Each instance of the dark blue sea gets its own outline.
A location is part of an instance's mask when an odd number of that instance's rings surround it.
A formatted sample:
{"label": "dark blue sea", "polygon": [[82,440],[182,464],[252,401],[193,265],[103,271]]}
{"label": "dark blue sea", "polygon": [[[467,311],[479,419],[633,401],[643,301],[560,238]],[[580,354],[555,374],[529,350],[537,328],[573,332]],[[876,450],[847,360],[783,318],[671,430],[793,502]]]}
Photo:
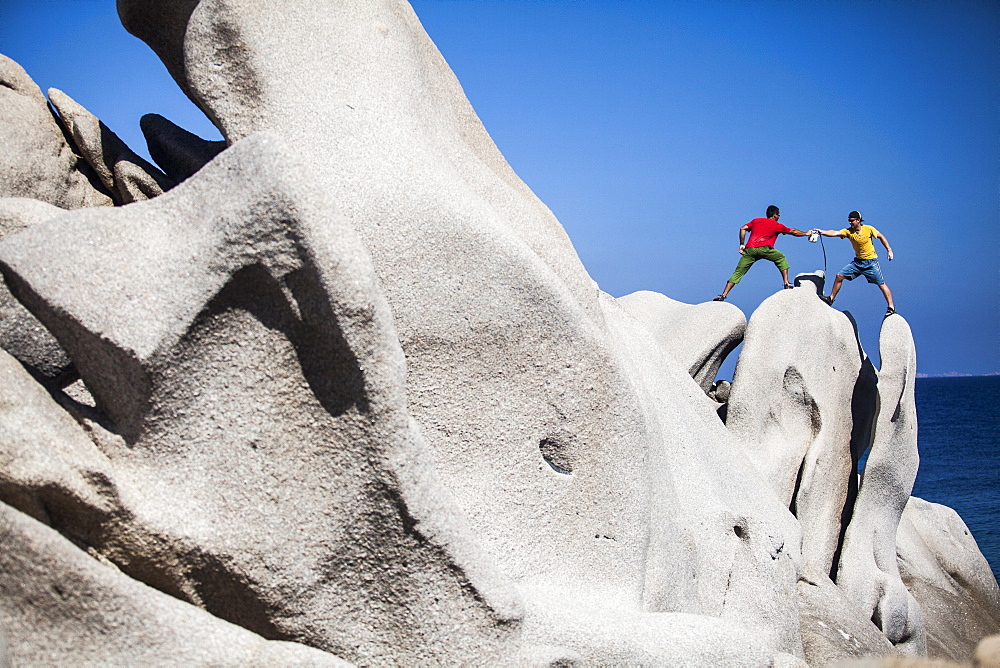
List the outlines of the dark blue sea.
{"label": "dark blue sea", "polygon": [[918,423],[918,447],[920,463],[912,495],[951,507],[957,511],[971,531],[980,549],[990,563],[994,574],[1000,579],[1000,376],[981,377],[917,378],[915,389]]}

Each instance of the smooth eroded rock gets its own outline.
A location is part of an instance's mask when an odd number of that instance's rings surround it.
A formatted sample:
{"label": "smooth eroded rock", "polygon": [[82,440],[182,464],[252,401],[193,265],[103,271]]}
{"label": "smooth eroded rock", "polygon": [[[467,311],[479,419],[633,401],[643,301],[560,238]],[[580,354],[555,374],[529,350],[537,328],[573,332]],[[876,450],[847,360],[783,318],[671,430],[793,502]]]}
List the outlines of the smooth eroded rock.
{"label": "smooth eroded rock", "polygon": [[875,624],[865,616],[865,611],[850,599],[827,577],[822,576],[814,580],[801,579],[798,584],[798,599],[802,617],[802,632],[806,660],[810,666],[829,666],[859,658],[887,656],[893,652],[893,646]]}
{"label": "smooth eroded rock", "polygon": [[919,459],[917,449],[917,419],[914,391],[916,376],[916,351],[909,325],[903,317],[897,315],[884,319],[880,335],[880,358],[882,362],[878,377],[879,408],[874,438],[861,479],[859,490],[845,535],[837,571],[837,584],[882,630],[898,651],[914,655],[926,654],[927,643],[919,609],[900,578],[896,555],[896,532],[916,477]]}
{"label": "smooth eroded rock", "polygon": [[59,114],[58,119],[80,152],[100,179],[106,190],[111,193],[115,204],[120,205],[150,199],[173,187],[174,181],[134,152],[100,120],[60,90],[52,88],[48,92],[49,98]]}
{"label": "smooth eroded rock", "polygon": [[241,141],[179,187],[155,199],[126,207],[70,212],[0,242],[0,264],[16,295],[47,325],[70,355],[97,404],[75,410],[107,458],[109,471],[99,482],[117,490],[108,500],[115,522],[100,523],[90,545],[125,573],[268,638],[296,640],[354,660],[404,662],[418,659],[448,662],[500,655],[513,640],[521,610],[515,591],[475,543],[461,513],[438,480],[421,437],[406,409],[404,362],[390,314],[376,284],[369,258],[331,199],[277,137],[264,135]]}
{"label": "smooth eroded rock", "polygon": [[112,205],[112,199],[86,161],[78,157],[57,123],[42,92],[21,66],[0,53],[0,197],[32,198],[66,209]]}
{"label": "smooth eroded rock", "polygon": [[[68,357],[55,339],[36,318],[11,295],[5,283],[0,282],[0,347],[15,357],[39,379],[61,386],[71,380],[75,373]],[[27,198],[0,198],[0,240],[62,213],[63,209],[39,200]]]}
{"label": "smooth eroded rock", "polygon": [[723,302],[709,302],[695,305],[685,304],[651,291],[641,291],[618,298],[626,310],[646,326],[653,334],[666,353],[687,369],[696,382],[707,392],[711,389],[719,369],[726,358],[742,341],[746,325],[746,317],[736,306]]}
{"label": "smooth eroded rock", "polygon": [[962,661],[970,661],[981,638],[1000,632],[1000,589],[987,561],[980,551],[969,529],[953,509],[911,496],[902,514],[897,534],[897,555],[902,580],[919,605],[923,615],[927,638],[927,651],[930,656]]}
{"label": "smooth eroded rock", "polygon": [[741,443],[780,499],[790,507],[803,527],[803,570],[812,580],[831,575],[841,541],[843,518],[856,490],[855,464],[870,443],[875,409],[875,371],[861,350],[850,315],[831,309],[819,299],[812,283],[797,288],[780,292],[765,300],[751,316],[732,383],[726,426]]}
{"label": "smooth eroded rock", "polygon": [[146,114],[140,120],[140,126],[147,143],[150,155],[169,177],[178,183],[190,177],[226,148],[226,142],[205,140],[183,129],[158,114]]}
{"label": "smooth eroded rock", "polygon": [[[124,663],[147,665],[176,665],[260,666],[275,665],[351,666],[333,655],[295,643],[270,641],[127,577],[113,567],[103,564],[50,528],[0,502],[0,589],[0,664],[4,663],[5,651],[11,665],[116,665]],[[6,635],[7,647],[3,647],[2,638]]]}
{"label": "smooth eroded rock", "polygon": [[[799,531],[792,519],[755,475],[730,475],[748,468],[746,459],[726,460],[737,448],[688,370],[666,359],[647,333],[596,289],[555,217],[514,174],[480,123],[455,78],[406,3],[397,0],[350,3],[289,2],[271,6],[237,0],[167,3],[121,0],[118,7],[125,26],[150,44],[186,91],[231,143],[263,129],[279,133],[304,159],[318,186],[332,194],[370,252],[379,284],[388,299],[407,363],[408,405],[430,447],[443,480],[469,518],[489,555],[518,586],[526,589],[557,581],[578,592],[630,601],[636,612],[667,610],[724,617],[736,624],[763,626],[774,650],[801,654],[796,610],[775,602],[794,588]],[[703,519],[713,538],[701,545],[691,517]],[[706,466],[693,477],[681,462]]]}

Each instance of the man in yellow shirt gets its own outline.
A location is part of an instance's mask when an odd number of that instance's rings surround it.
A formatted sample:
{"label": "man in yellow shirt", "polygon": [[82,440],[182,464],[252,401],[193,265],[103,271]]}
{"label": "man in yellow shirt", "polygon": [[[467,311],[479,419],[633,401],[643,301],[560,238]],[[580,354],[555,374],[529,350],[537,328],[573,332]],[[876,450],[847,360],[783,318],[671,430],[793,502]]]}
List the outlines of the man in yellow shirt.
{"label": "man in yellow shirt", "polygon": [[876,238],[885,246],[889,260],[893,260],[893,252],[886,237],[871,225],[865,225],[860,213],[852,210],[848,215],[849,227],[841,230],[814,230],[824,236],[830,237],[849,238],[855,251],[855,259],[843,268],[837,275],[829,297],[822,297],[831,306],[845,279],[851,280],[863,274],[869,283],[876,284],[884,294],[888,308],[885,316],[893,315],[895,311],[892,293],[883,278],[872,239]]}

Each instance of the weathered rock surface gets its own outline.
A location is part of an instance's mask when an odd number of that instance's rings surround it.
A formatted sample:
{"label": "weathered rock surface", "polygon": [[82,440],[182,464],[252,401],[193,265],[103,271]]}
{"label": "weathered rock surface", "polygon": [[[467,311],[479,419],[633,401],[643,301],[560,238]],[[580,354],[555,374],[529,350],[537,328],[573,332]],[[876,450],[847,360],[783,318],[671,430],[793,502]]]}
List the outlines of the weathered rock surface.
{"label": "weathered rock surface", "polygon": [[438,482],[405,404],[403,358],[367,256],[335,207],[275,138],[259,137],[240,143],[168,195],[120,209],[70,212],[0,243],[0,266],[13,290],[62,342],[110,425],[88,420],[111,470],[83,477],[109,507],[80,504],[107,515],[87,524],[97,531],[86,543],[129,575],[267,637],[299,640],[352,659],[461,661],[500,653],[521,612],[515,592],[478,551],[449,495]]}
{"label": "weathered rock surface", "polygon": [[73,148],[67,140],[49,109],[46,98],[20,65],[0,54],[0,197],[32,198],[66,209],[112,204],[110,194],[106,192],[89,165],[74,154]]}
{"label": "weathered rock surface", "polygon": [[689,373],[706,392],[711,389],[720,368],[728,355],[742,342],[746,324],[746,317],[736,306],[722,302],[710,302],[692,305],[673,300],[661,294],[649,291],[640,291],[622,297],[618,300],[632,316],[639,320],[655,337],[659,344],[670,357],[686,367]]}
{"label": "weathered rock surface", "polygon": [[[724,423],[706,392],[727,393],[713,375],[746,318],[729,304],[683,305],[651,292],[616,300],[596,289],[555,218],[513,173],[482,127],[447,66],[403,0],[262,3],[249,0],[117,0],[123,23],[150,44],[185,91],[221,129],[225,142],[206,142],[153,115],[142,126],[165,176],[139,165],[92,116],[55,92],[65,120],[121,202],[156,195],[148,201],[60,214],[10,204],[19,229],[0,242],[0,271],[78,367],[83,382],[46,391],[10,356],[0,355],[0,498],[20,539],[5,563],[32,575],[0,601],[0,630],[9,626],[13,657],[44,663],[47,647],[23,631],[31,626],[83,641],[55,644],[64,663],[81,663],[111,619],[123,641],[98,655],[106,662],[133,663],[171,651],[150,623],[183,634],[189,619],[215,619],[180,655],[194,662],[310,662],[260,638],[293,640],[366,664],[669,664],[797,666],[885,654],[919,637],[912,600],[903,607],[884,559],[894,514],[873,508],[873,497],[905,501],[912,458],[882,468],[887,451],[912,444],[912,339],[899,315],[885,322],[882,384],[858,343],[852,319],[820,302],[813,279],[767,300],[750,320]],[[926,609],[929,645],[960,653],[989,625],[996,586],[973,544],[949,545],[950,518],[909,522],[904,512],[898,543],[901,579]],[[94,611],[57,598],[35,564],[107,586]],[[207,648],[230,629],[221,619],[246,628],[231,656]],[[856,502],[858,457],[874,443],[864,496]],[[30,597],[52,600],[37,622],[18,607]],[[152,648],[131,647],[146,632]],[[975,621],[944,615],[961,608]]]}
{"label": "weathered rock surface", "polygon": [[919,605],[923,615],[929,655],[961,661],[971,661],[978,642],[986,636],[1000,634],[1000,589],[994,576],[968,528],[955,511],[946,507],[911,496],[903,512],[897,535],[898,562],[902,580]]}
{"label": "weathered rock surface", "polygon": [[812,285],[818,295],[823,295],[825,290],[826,273],[822,270],[818,270],[811,272],[805,272],[797,274],[793,280],[794,287],[808,287]]}
{"label": "weathered rock surface", "polygon": [[80,545],[96,544],[105,523],[111,520],[117,495],[113,482],[114,475],[107,460],[73,418],[57,404],[50,394],[30,376],[14,358],[0,351],[0,502],[8,504],[42,522],[58,529]]}
{"label": "weathered rock surface", "polygon": [[[650,537],[643,590],[644,609],[652,611],[696,612],[722,618],[753,629],[760,639],[788,654],[802,655],[798,610],[781,602],[794,598],[794,584],[799,572],[801,535],[797,524],[754,470],[738,443],[732,438],[699,387],[681,366],[665,356],[655,337],[613,299],[606,295],[601,302],[611,335],[610,342],[620,354],[627,379],[643,402],[651,443],[644,463],[653,481],[666,480],[654,488],[650,512]],[[681,391],[673,393],[657,389],[671,387]],[[574,596],[565,594],[555,598],[555,602]]]}
{"label": "weathered rock surface", "polygon": [[173,186],[174,182],[158,169],[136,154],[100,120],[63,92],[53,88],[48,91],[49,98],[59,114],[58,119],[80,152],[97,175],[107,191],[111,193],[115,204],[119,205],[151,199]]}
{"label": "weathered rock surface", "polygon": [[813,581],[803,579],[798,582],[798,602],[801,610],[802,632],[806,661],[812,666],[829,666],[855,658],[891,655],[893,646],[881,631],[851,599],[828,577],[822,576]]}
{"label": "weathered rock surface", "polygon": [[[630,352],[605,320],[600,297],[555,218],[512,172],[474,114],[459,85],[405,2],[285,3],[271,7],[249,2],[154,3],[124,0],[118,4],[125,27],[152,45],[180,84],[231,142],[263,129],[279,132],[303,156],[320,186],[333,194],[372,256],[379,282],[390,304],[408,364],[409,406],[433,452],[441,474],[499,567],[525,589],[551,582],[667,610],[716,615],[740,602],[739,619],[771,618],[774,599],[733,594],[709,544],[674,547],[685,535],[681,508],[707,506],[702,489],[687,488],[678,504],[669,504],[676,476],[661,473],[679,449],[714,450],[716,435],[701,434],[699,424],[719,421],[695,382],[650,388],[632,372],[632,356],[651,357],[656,346]],[[777,588],[792,588],[795,570],[783,545],[797,542],[795,525],[776,501],[761,503],[751,477],[734,484],[729,476],[706,472],[716,489],[713,534],[732,543],[721,554],[733,572]],[[776,632],[778,650],[800,653],[795,613],[784,608]],[[671,573],[699,573],[710,567],[715,574],[694,584],[661,576]],[[744,514],[732,506],[747,509],[752,527],[741,540],[733,531]],[[680,430],[667,422],[692,412],[699,417]],[[769,567],[740,568],[743,559],[767,558]]]}
{"label": "weathered rock surface", "polygon": [[766,638],[759,637],[756,630],[722,619],[679,613],[643,613],[627,603],[553,585],[539,588],[523,588],[526,606],[525,638],[538,642],[555,642],[562,646],[578,648],[579,660],[583,665],[687,665],[722,666],[729,665],[770,666],[774,665],[805,666],[799,658],[774,652]]}
{"label": "weathered rock surface", "polygon": [[983,639],[977,647],[973,657],[973,662],[974,666],[986,668],[992,668],[995,666],[1000,666],[1000,633]]}
{"label": "weathered rock surface", "polygon": [[[12,296],[4,283],[0,280],[0,348],[14,356],[39,379],[59,385],[65,384],[73,375],[71,362],[56,340],[32,314]],[[62,213],[63,209],[36,199],[26,198],[0,198],[0,240]]]}
{"label": "weathered rock surface", "polygon": [[334,656],[300,644],[267,640],[127,577],[110,566],[101,564],[50,528],[0,502],[0,582],[0,627],[8,639],[7,664],[0,641],[0,663],[7,665],[94,665],[121,664],[124,656],[131,664],[164,665],[272,666],[281,665],[350,666]]}
{"label": "weathered rock surface", "polygon": [[801,524],[803,533],[802,556],[804,573],[812,582],[832,574],[840,544],[845,510],[854,502],[856,461],[870,442],[875,408],[875,372],[860,348],[850,316],[825,306],[810,283],[792,290],[782,291],[765,300],[750,318],[730,394],[727,427],[743,445],[782,502],[792,509]]}
{"label": "weathered rock surface", "polygon": [[926,636],[918,606],[900,578],[896,555],[896,536],[899,520],[907,503],[916,477],[919,459],[917,449],[917,420],[914,392],[916,376],[916,353],[911,331],[904,318],[892,315],[883,321],[880,336],[880,367],[878,377],[879,409],[873,442],[866,463],[849,525],[845,534],[837,572],[837,583],[900,651],[920,655],[927,652]]}
{"label": "weathered rock surface", "polygon": [[6,639],[6,633],[3,628],[2,624],[0,624],[0,668],[10,668],[12,665],[8,645]]}

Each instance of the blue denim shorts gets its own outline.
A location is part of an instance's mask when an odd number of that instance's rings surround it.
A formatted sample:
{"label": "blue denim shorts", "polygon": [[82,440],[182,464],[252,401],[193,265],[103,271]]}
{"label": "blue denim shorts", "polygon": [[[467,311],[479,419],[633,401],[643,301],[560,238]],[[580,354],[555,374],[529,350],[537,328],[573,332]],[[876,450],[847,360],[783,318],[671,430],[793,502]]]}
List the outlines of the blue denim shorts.
{"label": "blue denim shorts", "polygon": [[877,258],[867,259],[863,259],[855,258],[854,260],[842,268],[839,272],[846,280],[852,280],[861,275],[865,276],[868,282],[872,284],[881,285],[885,283],[881,272],[879,263]]}

